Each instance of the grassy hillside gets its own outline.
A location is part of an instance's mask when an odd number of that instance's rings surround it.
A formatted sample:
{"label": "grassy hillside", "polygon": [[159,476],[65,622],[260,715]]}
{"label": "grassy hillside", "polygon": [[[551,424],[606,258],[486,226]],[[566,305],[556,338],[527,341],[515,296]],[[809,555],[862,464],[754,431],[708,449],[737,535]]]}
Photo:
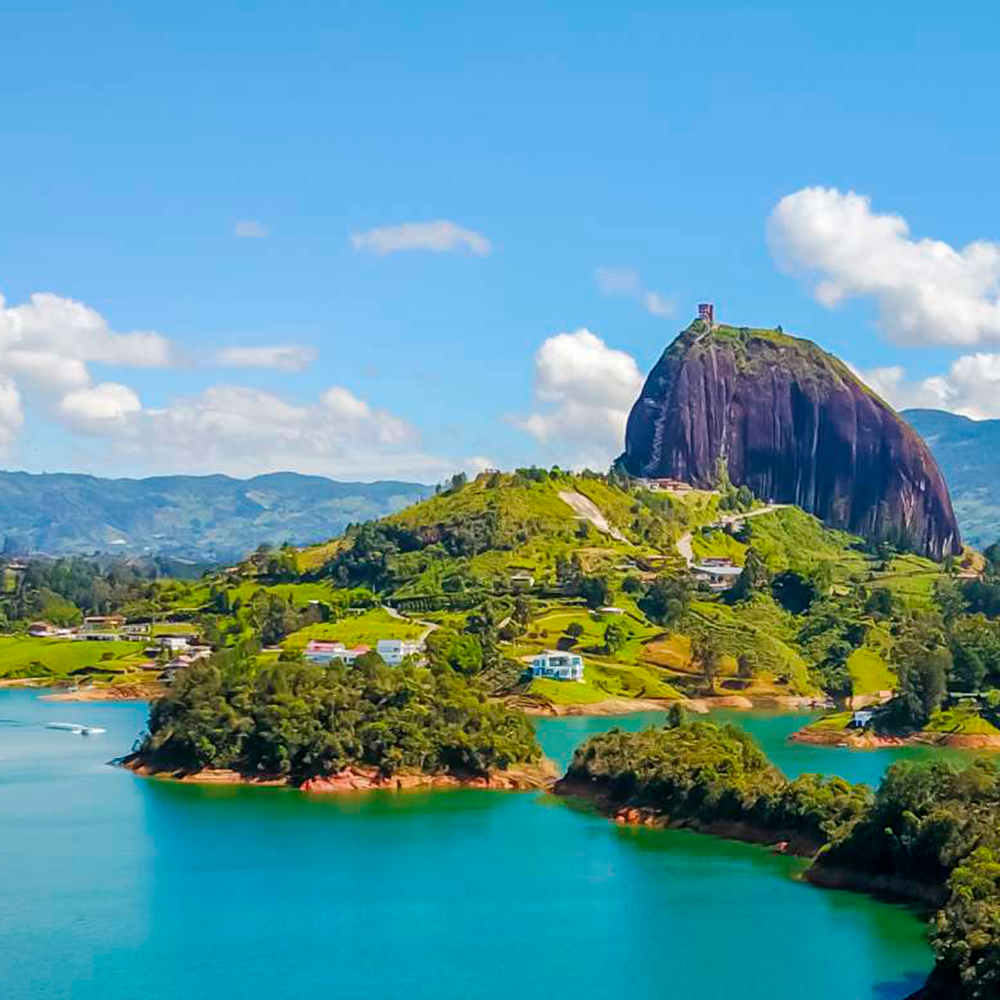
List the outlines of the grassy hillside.
{"label": "grassy hillside", "polygon": [[24,636],[0,636],[0,679],[35,677],[65,678],[83,667],[98,666],[114,672],[133,669],[145,644],[132,642],[106,643],[35,638]]}
{"label": "grassy hillside", "polygon": [[525,469],[520,473],[483,474],[461,488],[443,492],[335,542],[301,550],[296,557],[301,570],[318,576],[331,575],[340,582],[365,582],[397,599],[491,592],[518,573],[530,574],[539,585],[555,585],[560,562],[575,556],[587,572],[610,572],[628,562],[650,557],[654,563],[681,566],[674,544],[685,530],[716,518],[716,500],[711,493],[696,492],[684,497],[659,498],[622,489],[598,477]]}
{"label": "grassy hillside", "polygon": [[[668,699],[716,694],[766,695],[871,694],[896,685],[891,656],[902,625],[930,607],[945,570],[926,559],[866,551],[856,537],[825,528],[817,519],[795,508],[768,509],[729,490],[652,493],[615,476],[526,469],[508,473],[485,473],[375,521],[353,526],[343,536],[308,547],[260,550],[237,566],[194,582],[158,580],[132,610],[176,627],[184,621],[217,647],[235,647],[268,662],[293,659],[314,638],[374,646],[380,638],[422,638],[434,627],[428,653],[468,675],[480,673],[490,693],[512,693],[558,704],[597,702],[619,698]],[[689,541],[694,557],[727,556],[742,565],[757,554],[746,592],[715,593],[689,576],[684,557]],[[533,656],[546,649],[573,650],[585,659],[585,683],[532,679],[525,673]],[[11,648],[9,670],[20,671],[36,660],[30,646]],[[67,643],[61,656],[99,657],[108,650]],[[68,673],[77,663],[48,665],[49,673]]]}

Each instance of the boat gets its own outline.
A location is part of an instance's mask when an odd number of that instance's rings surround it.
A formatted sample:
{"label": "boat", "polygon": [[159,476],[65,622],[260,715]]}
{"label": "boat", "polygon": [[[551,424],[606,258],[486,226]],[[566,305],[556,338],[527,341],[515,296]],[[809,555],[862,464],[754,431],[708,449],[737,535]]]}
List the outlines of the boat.
{"label": "boat", "polygon": [[46,728],[55,730],[71,732],[78,735],[89,735],[105,733],[106,729],[100,727],[88,726],[81,724],[69,723],[51,722],[46,725]]}

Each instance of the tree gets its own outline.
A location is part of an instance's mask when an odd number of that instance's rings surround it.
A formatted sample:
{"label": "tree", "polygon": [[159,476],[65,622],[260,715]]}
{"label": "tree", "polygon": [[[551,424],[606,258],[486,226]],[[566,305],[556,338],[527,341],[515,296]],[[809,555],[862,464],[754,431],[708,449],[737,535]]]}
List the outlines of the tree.
{"label": "tree", "polygon": [[604,634],[604,643],[605,651],[611,656],[623,648],[628,639],[628,635],[623,626],[617,622],[612,622],[607,625]]}
{"label": "tree", "polygon": [[578,577],[575,588],[577,596],[583,597],[590,609],[597,609],[607,604],[611,593],[609,580],[603,575],[588,575],[584,574]]}
{"label": "tree", "polygon": [[673,729],[677,729],[687,724],[687,713],[683,706],[680,702],[675,701],[671,704],[667,714],[666,728]]}
{"label": "tree", "polygon": [[752,657],[747,652],[741,652],[737,658],[737,673],[740,678],[746,680],[751,680],[755,672]]}
{"label": "tree", "polygon": [[967,605],[965,595],[959,583],[951,578],[937,581],[934,591],[935,602],[940,610],[945,623],[949,625],[965,612]]}
{"label": "tree", "polygon": [[572,622],[565,628],[565,634],[576,640],[581,636],[582,636],[585,630],[583,626],[578,622]]}
{"label": "tree", "polygon": [[820,595],[815,582],[809,575],[790,569],[777,575],[774,579],[772,585],[772,593],[774,597],[785,609],[793,614],[800,614],[807,610],[813,602]]}
{"label": "tree", "polygon": [[433,631],[426,637],[425,646],[427,658],[433,668],[452,670],[464,675],[469,676],[479,673],[483,667],[483,652],[482,647],[476,636],[468,633],[461,634],[449,629],[441,628]]}
{"label": "tree", "polygon": [[691,584],[690,577],[685,575],[660,574],[650,585],[645,594],[638,603],[642,611],[653,621],[666,627],[671,627],[677,624],[686,612],[691,598]]}
{"label": "tree", "polygon": [[1000,569],[1000,542],[994,542],[985,549],[983,553],[989,568],[995,572]]}
{"label": "tree", "polygon": [[915,729],[922,729],[942,703],[946,692],[946,680],[952,665],[951,653],[943,646],[932,649],[919,649],[897,663],[900,685],[893,707],[902,718],[903,723]]}
{"label": "tree", "polygon": [[752,546],[747,549],[743,570],[729,593],[730,601],[737,602],[748,600],[754,593],[764,590],[770,586],[771,576],[763,559],[757,549]]}
{"label": "tree", "polygon": [[532,603],[530,598],[525,595],[521,594],[516,597],[512,616],[515,621],[522,626],[527,626],[531,619],[532,615]]}
{"label": "tree", "polygon": [[883,586],[872,590],[865,600],[864,609],[866,613],[881,618],[891,617],[895,611],[897,602],[892,592]]}
{"label": "tree", "polygon": [[717,640],[710,632],[702,636],[696,636],[692,642],[691,657],[692,662],[698,669],[705,683],[707,690],[711,693],[714,689],[714,682],[721,666],[722,652]]}
{"label": "tree", "polygon": [[953,625],[949,637],[949,646],[952,656],[951,687],[964,692],[976,692],[981,689],[987,676],[996,677],[1000,672],[1000,633],[996,624],[981,614],[959,618]]}

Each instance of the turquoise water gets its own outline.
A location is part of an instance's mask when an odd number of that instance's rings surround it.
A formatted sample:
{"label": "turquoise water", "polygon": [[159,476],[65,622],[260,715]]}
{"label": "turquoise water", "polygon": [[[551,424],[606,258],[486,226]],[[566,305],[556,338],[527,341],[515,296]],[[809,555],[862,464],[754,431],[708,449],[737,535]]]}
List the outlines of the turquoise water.
{"label": "turquoise water", "polygon": [[[355,998],[592,1000],[643,996],[724,1000],[898,1000],[918,984],[932,963],[921,921],[907,911],[856,895],[819,890],[793,880],[800,863],[760,849],[694,834],[619,828],[588,811],[540,794],[460,791],[312,798],[284,789],[206,788],[143,780],[103,762],[129,750],[144,721],[145,707],[128,704],[45,703],[29,691],[0,691],[0,721],[0,746],[0,995],[7,1000],[185,1000]],[[735,714],[734,719],[755,732],[789,773],[819,765],[873,781],[898,751],[862,754],[784,746],[784,735],[796,722],[788,717]],[[539,733],[547,752],[564,763],[580,738],[614,724],[636,728],[656,716],[621,719],[540,719]],[[42,728],[50,720],[106,726],[107,734],[87,738]]]}

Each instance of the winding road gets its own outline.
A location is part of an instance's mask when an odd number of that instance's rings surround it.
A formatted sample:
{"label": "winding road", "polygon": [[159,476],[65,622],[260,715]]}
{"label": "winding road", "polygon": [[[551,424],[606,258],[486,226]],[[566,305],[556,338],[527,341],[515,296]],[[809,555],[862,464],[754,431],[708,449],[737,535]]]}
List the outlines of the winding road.
{"label": "winding road", "polygon": [[[726,515],[704,527],[722,528],[740,523],[750,518],[764,515],[791,506],[787,504],[768,504],[763,507],[743,513]],[[692,545],[693,531],[688,531],[678,539],[676,546],[677,550],[689,568],[695,563],[695,556]]]}

